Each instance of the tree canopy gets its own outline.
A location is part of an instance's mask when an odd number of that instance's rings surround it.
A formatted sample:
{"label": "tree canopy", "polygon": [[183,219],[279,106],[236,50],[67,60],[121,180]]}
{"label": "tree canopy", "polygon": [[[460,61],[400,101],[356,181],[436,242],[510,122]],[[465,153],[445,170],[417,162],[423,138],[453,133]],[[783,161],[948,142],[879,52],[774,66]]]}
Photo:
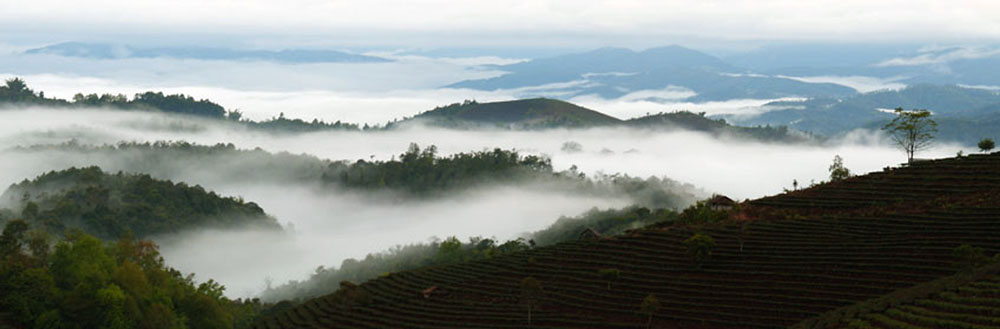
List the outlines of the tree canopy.
{"label": "tree canopy", "polygon": [[[271,229],[281,229],[276,221],[270,217],[255,203],[236,198],[220,196],[201,187],[155,179],[146,174],[107,174],[97,167],[87,167],[48,172],[31,181],[27,180],[11,186],[0,198],[15,205],[15,211],[32,226],[57,234],[73,229],[82,229],[103,239],[115,239],[128,234],[144,237],[156,234],[173,233],[192,228],[215,227],[253,226]],[[0,215],[0,220],[13,215]]]}
{"label": "tree canopy", "polygon": [[931,118],[932,114],[929,110],[920,110],[906,111],[901,108],[896,108],[894,112],[896,116],[893,120],[882,127],[889,135],[894,145],[906,153],[908,162],[912,162],[914,158],[914,154],[920,151],[925,150],[931,147],[934,139],[934,135],[937,131],[937,123]]}

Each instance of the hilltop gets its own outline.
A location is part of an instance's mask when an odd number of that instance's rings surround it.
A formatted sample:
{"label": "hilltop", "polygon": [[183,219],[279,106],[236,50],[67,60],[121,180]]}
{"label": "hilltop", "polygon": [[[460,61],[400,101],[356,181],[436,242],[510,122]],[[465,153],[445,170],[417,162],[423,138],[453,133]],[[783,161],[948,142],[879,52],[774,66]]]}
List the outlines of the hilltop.
{"label": "hilltop", "polygon": [[[336,293],[315,299],[258,323],[257,328],[365,328],[388,327],[427,328],[519,328],[527,325],[528,303],[533,305],[531,326],[546,328],[639,328],[651,318],[653,327],[718,328],[772,328],[800,324],[810,328],[816,318],[836,309],[880,298],[896,301],[909,288],[948,277],[966,268],[960,246],[967,245],[988,257],[1000,251],[998,214],[1000,198],[1000,153],[922,162],[741,204],[727,213],[729,219],[714,223],[694,224],[675,223],[657,224],[616,237],[588,238],[477,261],[391,273],[359,285],[345,282]],[[641,305],[648,296],[654,296],[656,306],[643,311]],[[905,322],[904,314],[886,311],[885,316]],[[524,288],[529,277],[539,284]]]}
{"label": "hilltop", "polygon": [[550,128],[554,127],[571,128],[606,126],[621,123],[620,119],[564,101],[544,98],[483,103],[468,101],[437,108],[417,115],[413,119],[424,121],[433,125],[449,127],[473,127],[477,126],[519,128]]}
{"label": "hilltop", "polygon": [[280,230],[280,225],[256,204],[237,198],[220,196],[201,187],[155,179],[146,174],[106,173],[96,166],[53,171],[11,186],[0,197],[0,203],[11,209],[4,212],[0,210],[0,221],[23,219],[34,228],[45,230],[60,235],[66,230],[79,229],[103,239],[113,240],[128,234],[141,238],[161,234],[175,233],[198,228],[238,228],[253,227]]}

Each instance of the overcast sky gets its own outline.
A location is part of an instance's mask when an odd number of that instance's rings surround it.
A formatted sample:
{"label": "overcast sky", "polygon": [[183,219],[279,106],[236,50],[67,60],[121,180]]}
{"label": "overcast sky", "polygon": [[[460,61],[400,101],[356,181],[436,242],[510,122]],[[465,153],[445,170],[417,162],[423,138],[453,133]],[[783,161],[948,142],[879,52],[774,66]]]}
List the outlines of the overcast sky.
{"label": "overcast sky", "polygon": [[719,1],[553,0],[514,1],[510,0],[469,1],[439,0],[360,1],[318,0],[175,0],[169,1],[89,0],[0,0],[0,27],[7,42],[52,42],[62,38],[124,38],[138,41],[142,35],[158,35],[165,41],[195,40],[200,37],[234,40],[249,45],[265,46],[290,44],[303,45],[453,47],[512,46],[587,47],[596,45],[649,46],[696,40],[711,40],[718,43],[756,41],[875,41],[956,42],[1000,40],[1000,1],[836,0]]}

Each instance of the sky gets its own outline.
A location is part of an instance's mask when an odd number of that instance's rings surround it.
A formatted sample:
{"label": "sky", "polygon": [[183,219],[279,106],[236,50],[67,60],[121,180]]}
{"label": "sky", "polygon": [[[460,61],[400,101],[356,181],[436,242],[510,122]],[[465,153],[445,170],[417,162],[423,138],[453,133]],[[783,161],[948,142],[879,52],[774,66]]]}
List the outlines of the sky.
{"label": "sky", "polygon": [[[185,0],[163,1],[97,0],[70,1],[37,0],[26,6],[22,0],[1,0],[0,27],[6,39],[22,43],[40,42],[45,43],[78,38],[167,42],[188,42],[206,38],[263,47],[318,46],[363,47],[367,46],[456,47],[558,47],[573,48],[611,45],[645,47],[665,44],[701,42],[734,45],[749,41],[949,42],[990,41],[1000,39],[1000,3],[995,1],[861,0],[688,1],[586,0],[481,1],[409,0],[380,1],[270,0]],[[141,36],[158,36],[154,41]]]}

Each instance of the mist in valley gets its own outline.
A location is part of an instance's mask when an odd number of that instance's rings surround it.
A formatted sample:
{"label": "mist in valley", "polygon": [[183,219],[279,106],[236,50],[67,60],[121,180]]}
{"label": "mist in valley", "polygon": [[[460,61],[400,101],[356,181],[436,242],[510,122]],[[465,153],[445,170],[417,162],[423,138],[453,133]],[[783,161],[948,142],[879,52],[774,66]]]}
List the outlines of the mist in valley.
{"label": "mist in valley", "polygon": [[[257,203],[286,227],[286,233],[208,230],[155,238],[171,266],[197,274],[196,279],[212,278],[226,285],[231,296],[253,296],[269,283],[276,284],[305,278],[318,266],[335,267],[345,258],[357,258],[395,246],[455,236],[462,240],[477,236],[511,239],[546,227],[561,216],[576,216],[589,209],[627,206],[631,200],[565,192],[555,194],[547,186],[498,184],[482,186],[435,198],[414,199],[388,193],[368,193],[322,187],[305,173],[332,160],[391,159],[404,151],[408,144],[436,145],[441,155],[497,148],[550,157],[557,172],[576,166],[579,172],[592,176],[619,174],[642,177],[661,176],[697,186],[701,196],[716,192],[740,200],[773,194],[792,188],[792,179],[804,186],[826,179],[833,155],[840,155],[855,174],[873,171],[905,161],[901,152],[887,146],[879,134],[858,132],[826,145],[766,144],[689,132],[670,132],[616,128],[576,130],[557,129],[534,131],[466,131],[429,128],[417,125],[388,131],[291,133],[276,134],[250,130],[225,122],[145,112],[39,109],[0,110],[0,185],[5,186],[53,170],[97,164],[106,171],[144,172],[159,178],[201,185],[222,195],[238,196]],[[281,154],[280,161],[242,157],[199,155],[170,155],[157,159],[139,150],[87,150],[91,147],[122,142],[185,141],[198,144],[232,143],[238,149]],[[951,156],[962,147],[941,144],[921,157]],[[567,149],[568,142],[579,146]]]}

